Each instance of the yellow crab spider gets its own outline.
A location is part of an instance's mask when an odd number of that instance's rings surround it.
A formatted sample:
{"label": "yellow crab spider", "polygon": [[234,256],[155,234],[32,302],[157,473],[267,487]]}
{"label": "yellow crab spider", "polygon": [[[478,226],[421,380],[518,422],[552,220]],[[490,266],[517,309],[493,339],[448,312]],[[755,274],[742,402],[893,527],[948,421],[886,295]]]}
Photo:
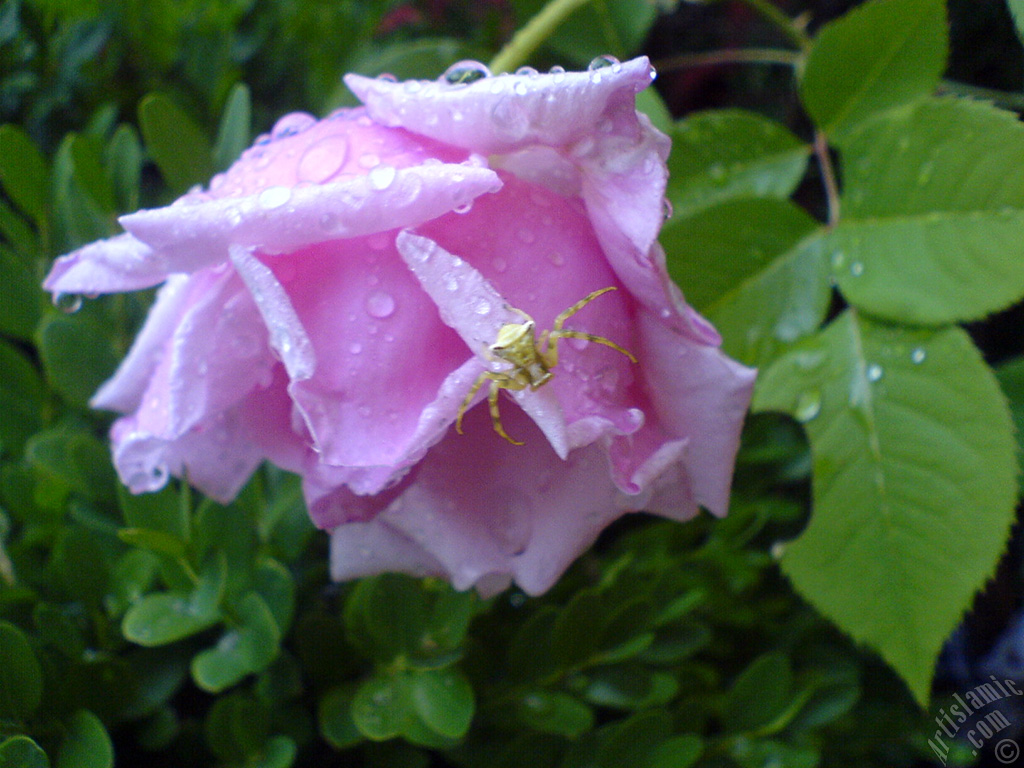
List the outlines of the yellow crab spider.
{"label": "yellow crab spider", "polygon": [[518,391],[528,388],[535,390],[553,378],[552,370],[558,363],[557,341],[561,338],[577,338],[607,346],[625,355],[634,363],[638,362],[633,354],[609,339],[575,330],[562,328],[564,323],[588,304],[600,296],[617,288],[611,286],[593,292],[557,316],[551,329],[543,331],[538,339],[536,335],[536,324],[532,317],[520,309],[511,309],[525,318],[525,322],[504,324],[500,329],[496,341],[486,349],[489,357],[511,363],[513,367],[506,371],[485,371],[481,373],[460,406],[456,422],[456,431],[462,435],[462,419],[471,402],[485,381],[490,381],[488,400],[494,430],[502,437],[514,445],[523,445],[521,441],[514,440],[503,430],[498,407],[499,391],[503,389]]}

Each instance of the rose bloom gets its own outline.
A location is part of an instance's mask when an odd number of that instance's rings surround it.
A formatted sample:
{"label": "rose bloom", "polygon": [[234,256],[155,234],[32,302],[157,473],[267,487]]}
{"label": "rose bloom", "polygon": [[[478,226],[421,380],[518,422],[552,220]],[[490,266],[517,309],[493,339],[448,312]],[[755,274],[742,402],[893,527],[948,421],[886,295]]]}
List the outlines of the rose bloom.
{"label": "rose bloom", "polygon": [[[457,587],[495,594],[513,580],[529,594],[543,593],[608,524],[626,512],[645,510],[682,521],[696,515],[699,504],[718,515],[726,513],[734,456],[755,373],[721,354],[717,332],[690,308],[668,276],[656,237],[663,219],[669,140],[635,110],[635,97],[655,76],[646,58],[583,72],[489,76],[481,65],[459,64],[438,81],[345,78],[364,106],[340,110],[320,121],[304,113],[285,116],[204,190],[194,189],[170,206],[122,216],[123,234],[84,247],[57,260],[44,286],[54,293],[98,294],[163,285],[130,353],[91,404],[123,414],[112,427],[114,463],[131,492],[153,491],[179,475],[218,501],[229,502],[264,459],[302,476],[308,508],[316,525],[332,532],[331,573],[340,580],[386,571],[445,577]],[[581,298],[614,287],[578,309],[563,327],[608,340],[623,349],[577,337],[555,339],[559,360],[542,386],[507,387],[522,370],[490,351],[502,329],[528,332],[528,315],[538,336]],[[500,379],[498,406],[502,427],[518,446],[498,434],[486,401],[492,381],[485,379],[455,431],[465,399],[487,370]],[[527,352],[546,346],[527,335]]]}

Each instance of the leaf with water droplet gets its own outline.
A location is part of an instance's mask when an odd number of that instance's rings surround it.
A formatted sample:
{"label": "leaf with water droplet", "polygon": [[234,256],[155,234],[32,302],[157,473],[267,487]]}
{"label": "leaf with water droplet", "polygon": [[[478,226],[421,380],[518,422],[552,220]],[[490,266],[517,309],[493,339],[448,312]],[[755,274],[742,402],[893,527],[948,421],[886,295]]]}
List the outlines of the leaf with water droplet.
{"label": "leaf with water droplet", "polygon": [[[919,702],[925,706],[937,653],[978,589],[992,573],[1005,546],[1016,498],[1014,445],[1009,414],[993,375],[968,337],[961,329],[913,330],[873,322],[847,310],[819,334],[801,343],[762,372],[755,392],[754,409],[797,413],[801,393],[813,390],[822,393],[819,414],[805,423],[813,459],[813,505],[811,521],[802,535],[786,547],[780,565],[803,597],[856,639],[875,649],[902,676]],[[799,362],[802,353],[827,349],[826,364],[809,370]],[[913,362],[911,349],[925,353],[927,366]],[[948,568],[949,551],[957,552],[957,568]]]}
{"label": "leaf with water droplet", "polygon": [[733,198],[752,197],[786,198],[792,193],[805,171],[810,149],[784,126],[754,113],[740,110],[717,110],[695,114],[677,123],[673,132],[674,146],[668,161],[670,174],[666,194],[674,209],[673,218],[678,219],[711,205]]}
{"label": "leaf with water droplet", "polygon": [[828,238],[832,251],[846,253],[848,268],[834,271],[838,286],[848,303],[885,319],[914,324],[935,325],[978,319],[1024,297],[1024,174],[1007,173],[1006,169],[1024,167],[1024,127],[1016,116],[977,101],[929,99],[879,117],[843,135],[839,143],[844,173],[841,219]]}

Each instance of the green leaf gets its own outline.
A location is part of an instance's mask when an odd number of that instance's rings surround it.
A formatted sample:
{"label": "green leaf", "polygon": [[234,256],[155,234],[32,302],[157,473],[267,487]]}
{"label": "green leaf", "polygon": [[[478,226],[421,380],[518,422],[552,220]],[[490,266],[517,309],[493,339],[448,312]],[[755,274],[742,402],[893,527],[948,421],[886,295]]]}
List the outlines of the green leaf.
{"label": "green leaf", "polygon": [[112,768],[114,761],[113,745],[109,736],[101,721],[89,710],[79,710],[71,716],[66,725],[66,730],[57,755],[56,768]]}
{"label": "green leaf", "polygon": [[236,620],[214,647],[203,651],[196,655],[191,666],[192,676],[198,686],[211,693],[217,693],[237,683],[248,674],[260,672],[272,662],[278,653],[281,634],[270,610],[257,592],[251,592],[232,608]]}
{"label": "green leaf", "polygon": [[708,316],[722,334],[724,351],[750,365],[765,365],[794,342],[818,329],[828,309],[832,292],[828,281],[829,263],[823,250],[822,229],[801,209],[786,200],[744,199],[717,204],[692,216],[666,225],[663,235],[670,274],[681,285],[689,301]]}
{"label": "green leaf", "polygon": [[4,275],[0,283],[0,333],[30,342],[41,315],[39,283],[25,261],[13,250],[0,243],[0,274]]}
{"label": "green leaf", "polygon": [[29,737],[22,735],[18,735],[7,739],[0,744],[0,768],[50,768],[50,762],[45,752]]}
{"label": "green leaf", "polygon": [[42,669],[24,633],[15,625],[5,621],[0,621],[0,658],[3,662],[0,666],[0,719],[22,720],[31,716],[39,706],[42,698],[43,688]]}
{"label": "green leaf", "polygon": [[1007,169],[1024,167],[1024,128],[1015,115],[979,102],[951,99],[932,99],[873,121],[844,138],[840,146],[845,179],[840,223],[831,236],[832,262],[839,288],[850,303],[885,318],[913,324],[939,324],[975,319],[1007,306],[1024,295],[1024,173],[1007,173]]}
{"label": "green leaf", "polygon": [[318,720],[320,732],[326,741],[337,750],[348,749],[360,743],[364,737],[356,725],[352,715],[352,704],[355,685],[344,685],[331,690],[320,700],[318,711]]}
{"label": "green leaf", "polygon": [[43,390],[42,380],[35,368],[22,352],[0,338],[0,400],[4,405],[6,416],[0,420],[0,450],[11,455],[20,455],[26,441],[42,426]]}
{"label": "green leaf", "polygon": [[589,679],[584,695],[588,702],[596,705],[625,710],[641,709],[665,705],[675,697],[679,688],[676,680],[670,673],[653,670],[637,665],[608,667],[595,671],[589,675]]}
{"label": "green leaf", "polygon": [[673,120],[670,112],[662,97],[654,87],[649,87],[636,95],[636,110],[647,115],[654,127],[669,135],[673,133]]}
{"label": "green leaf", "polygon": [[701,209],[725,200],[742,197],[787,198],[804,176],[810,149],[783,125],[751,112],[735,109],[699,112],[677,123],[672,131],[673,147],[668,163],[670,175],[665,194],[674,207],[674,218],[681,218]]}
{"label": "green leaf", "polygon": [[948,35],[944,0],[871,0],[822,28],[815,40],[806,62],[800,84],[800,92],[804,105],[817,126],[828,133],[835,134],[860,122],[872,115],[931,94],[937,86],[945,66],[948,44]]}
{"label": "green leaf", "polygon": [[216,170],[221,171],[229,167],[250,144],[251,116],[251,101],[249,89],[244,83],[237,83],[232,88],[228,95],[222,115],[216,142],[213,149],[213,165]]}
{"label": "green leaf", "polygon": [[38,331],[38,346],[48,378],[54,389],[74,405],[85,406],[92,395],[98,388],[114,371],[118,362],[108,333],[89,317],[58,315],[45,318]]}
{"label": "green leaf", "polygon": [[147,150],[159,168],[167,184],[175,194],[181,194],[194,184],[207,182],[212,173],[211,147],[208,140],[193,120],[167,96],[159,93],[151,93],[141,100],[139,107],[139,123]]}
{"label": "green leaf", "polygon": [[39,238],[30,224],[20,215],[7,205],[4,199],[0,197],[0,233],[17,252],[23,256],[35,258],[39,254],[40,248]]}
{"label": "green leaf", "polygon": [[129,528],[146,529],[163,532],[172,537],[187,542],[190,537],[190,522],[187,508],[180,503],[176,489],[171,483],[156,493],[132,494],[119,483],[118,488],[119,503],[126,523]]}
{"label": "green leaf", "polygon": [[140,528],[125,528],[118,531],[118,537],[126,544],[158,554],[166,555],[176,560],[187,560],[187,548],[185,542],[178,538],[162,531]]}
{"label": "green leaf", "polygon": [[355,725],[364,736],[375,741],[382,741],[400,735],[406,726],[407,721],[412,717],[412,705],[410,700],[406,676],[375,674],[360,685],[352,700],[351,713]]}
{"label": "green leaf", "polygon": [[455,666],[443,669],[418,671],[411,674],[409,684],[410,696],[415,713],[431,730],[448,738],[458,739],[465,735],[471,723],[474,711],[474,699],[472,687],[464,675]]}
{"label": "green leaf", "polygon": [[103,166],[100,149],[96,141],[89,136],[75,135],[69,148],[74,165],[74,176],[81,189],[103,213],[112,214],[117,210],[113,185]]}
{"label": "green leaf", "polygon": [[[805,532],[783,550],[782,567],[801,595],[857,640],[873,647],[902,676],[919,702],[927,701],[933,666],[939,649],[984,580],[990,576],[1005,544],[1016,496],[1014,448],[1010,416],[998,384],[965,333],[958,329],[910,330],[878,325],[848,310],[819,335],[805,341],[762,373],[755,395],[755,409],[789,412],[806,425],[813,458],[813,515]],[[949,567],[949,551],[956,548],[956,568]]]}
{"label": "green leaf", "polygon": [[726,697],[723,715],[724,724],[730,731],[739,733],[755,730],[769,724],[785,710],[792,698],[792,672],[788,658],[780,653],[770,653],[759,657],[736,679]]}
{"label": "green leaf", "polygon": [[106,503],[112,499],[116,480],[110,461],[107,447],[83,428],[68,424],[63,424],[36,433],[26,444],[26,458],[36,471],[49,479],[56,479],[81,496]]}
{"label": "green leaf", "polygon": [[1013,17],[1016,29],[1019,37],[1024,43],[1024,0],[1007,0],[1009,8]]}
{"label": "green leaf", "polygon": [[1002,364],[995,371],[1000,384],[1009,401],[1011,412],[1013,417],[1018,444],[1018,458],[1021,474],[1024,475],[1024,356],[1019,356]]}
{"label": "green leaf", "polygon": [[516,711],[519,718],[525,725],[539,732],[565,736],[571,738],[575,738],[593,728],[594,716],[591,708],[574,697],[566,693],[537,690],[524,695],[517,703]]}
{"label": "green leaf", "polygon": [[655,711],[636,715],[613,726],[611,737],[597,750],[596,761],[598,768],[620,768],[627,765],[644,766],[649,765],[655,745],[664,740],[671,731],[671,719],[667,713],[662,711]]}
{"label": "green leaf", "polygon": [[44,157],[25,131],[15,125],[5,124],[0,127],[0,182],[10,199],[41,228],[45,226],[49,204],[49,170]]}
{"label": "green leaf", "polygon": [[168,644],[205,630],[217,623],[222,618],[219,606],[226,577],[224,562],[222,558],[219,563],[204,570],[198,587],[191,593],[172,592],[146,595],[127,611],[122,622],[122,631],[126,639],[144,646],[156,646]]}
{"label": "green leaf", "polygon": [[696,763],[703,750],[703,745],[700,737],[694,734],[687,734],[665,740],[654,749],[651,760],[650,768],[687,768]]}
{"label": "green leaf", "polygon": [[130,125],[125,124],[118,127],[107,146],[105,154],[105,162],[110,174],[111,180],[117,201],[117,209],[124,211],[133,211],[139,207],[139,195],[143,157],[141,144],[135,129]]}

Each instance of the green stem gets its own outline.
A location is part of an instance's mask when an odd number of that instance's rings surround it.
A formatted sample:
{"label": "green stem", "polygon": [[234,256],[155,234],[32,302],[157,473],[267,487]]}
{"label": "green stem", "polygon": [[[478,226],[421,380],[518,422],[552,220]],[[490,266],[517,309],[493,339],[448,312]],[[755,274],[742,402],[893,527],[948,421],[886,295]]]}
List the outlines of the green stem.
{"label": "green stem", "polygon": [[830,230],[838,223],[840,214],[840,197],[837,179],[831,159],[827,138],[824,133],[816,130],[814,140],[814,152],[818,162],[822,177],[826,195],[828,214],[827,226]]}
{"label": "green stem", "polygon": [[790,40],[802,50],[806,51],[811,46],[811,40],[804,30],[769,0],[741,0],[781,30]]}
{"label": "green stem", "polygon": [[525,63],[537,48],[575,11],[591,0],[551,0],[541,11],[522,27],[494,58],[490,64],[490,68],[495,74],[514,70]]}
{"label": "green stem", "polygon": [[654,62],[655,69],[661,72],[684,68],[734,63],[773,64],[794,66],[801,60],[801,54],[790,50],[767,48],[752,48],[748,49],[730,49],[677,55]]}

